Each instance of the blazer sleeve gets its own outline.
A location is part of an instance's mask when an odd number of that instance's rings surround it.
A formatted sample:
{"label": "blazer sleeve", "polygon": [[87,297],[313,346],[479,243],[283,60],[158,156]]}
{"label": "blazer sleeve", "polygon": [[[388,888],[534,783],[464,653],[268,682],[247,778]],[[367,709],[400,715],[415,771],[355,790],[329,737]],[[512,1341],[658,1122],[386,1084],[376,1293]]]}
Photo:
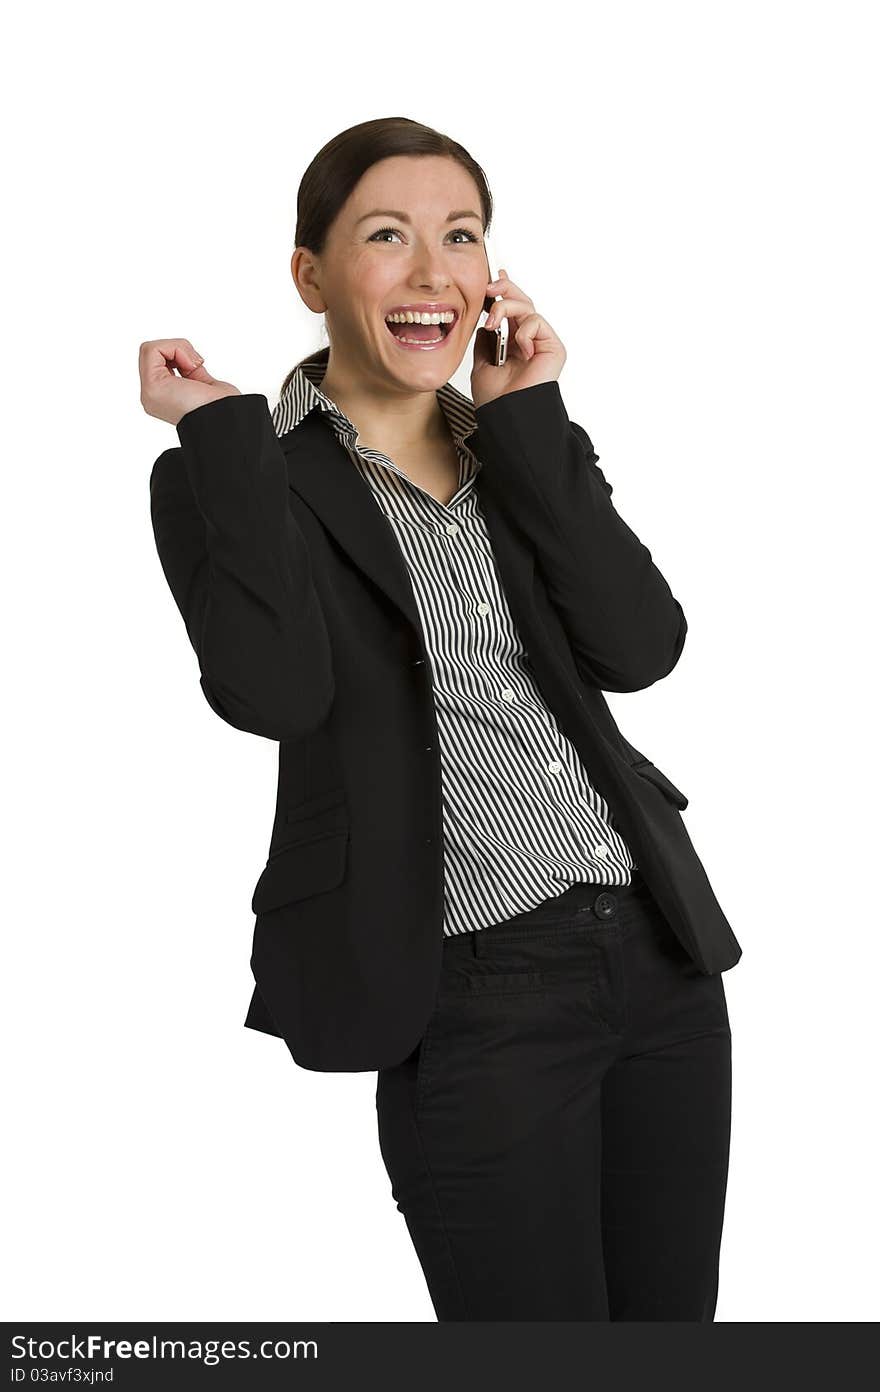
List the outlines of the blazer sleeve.
{"label": "blazer sleeve", "polygon": [[168,449],[155,461],[150,478],[151,521],[161,565],[199,661],[201,689],[214,712],[235,728],[275,740],[300,737],[315,730],[326,718],[334,693],[330,643],[312,573],[306,541],[290,508],[287,467],[263,393],[221,398],[189,411],[177,424],[179,447]]}
{"label": "blazer sleeve", "polygon": [[480,491],[488,491],[505,518],[532,546],[551,599],[566,632],[582,680],[607,691],[630,692],[646,688],[672,671],[682,651],[688,626],[683,611],[647,548],[621,518],[611,502],[612,486],[597,465],[598,457],[585,430],[568,417],[557,381],[513,391],[475,408],[481,452],[488,466]]}

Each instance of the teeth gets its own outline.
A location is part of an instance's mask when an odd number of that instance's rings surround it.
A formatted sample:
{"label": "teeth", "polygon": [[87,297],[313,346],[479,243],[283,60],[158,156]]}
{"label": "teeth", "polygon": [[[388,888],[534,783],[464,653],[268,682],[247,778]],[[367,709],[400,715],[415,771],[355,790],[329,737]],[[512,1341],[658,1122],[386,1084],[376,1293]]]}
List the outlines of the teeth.
{"label": "teeth", "polygon": [[388,322],[399,323],[417,323],[433,325],[444,323],[452,323],[456,315],[451,311],[431,313],[407,310],[386,315],[385,317]]}

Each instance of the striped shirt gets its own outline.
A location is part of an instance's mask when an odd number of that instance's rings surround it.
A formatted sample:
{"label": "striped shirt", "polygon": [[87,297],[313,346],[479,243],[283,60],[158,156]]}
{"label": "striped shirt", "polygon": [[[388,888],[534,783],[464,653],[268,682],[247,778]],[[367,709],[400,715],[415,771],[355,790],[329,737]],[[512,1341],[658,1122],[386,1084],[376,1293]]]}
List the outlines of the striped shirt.
{"label": "striped shirt", "polygon": [[359,444],[356,426],[319,387],[326,369],[326,349],[299,363],[271,415],[278,437],[293,429],[314,406],[320,406],[391,526],[408,569],[430,659],[441,759],[445,887],[444,936],[457,935],[505,920],[564,892],[575,880],[608,885],[627,885],[635,863],[605,800],[593,786],[576,749],[560,729],[536,685],[506,600],[474,480],[483,464],[463,441],[478,427],[472,401],[448,383],[436,392],[459,457],[459,487],[445,505],[414,482],[384,454]]}

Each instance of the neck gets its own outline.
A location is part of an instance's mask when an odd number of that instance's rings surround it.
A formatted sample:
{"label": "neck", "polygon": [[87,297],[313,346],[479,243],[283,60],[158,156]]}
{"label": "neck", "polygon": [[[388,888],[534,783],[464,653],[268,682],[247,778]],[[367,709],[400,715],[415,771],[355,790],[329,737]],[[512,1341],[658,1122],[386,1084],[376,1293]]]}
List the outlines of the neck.
{"label": "neck", "polygon": [[449,427],[437,397],[436,388],[409,390],[385,379],[371,377],[350,370],[334,359],[332,350],[320,388],[353,423],[362,444],[388,453],[401,452],[449,438]]}

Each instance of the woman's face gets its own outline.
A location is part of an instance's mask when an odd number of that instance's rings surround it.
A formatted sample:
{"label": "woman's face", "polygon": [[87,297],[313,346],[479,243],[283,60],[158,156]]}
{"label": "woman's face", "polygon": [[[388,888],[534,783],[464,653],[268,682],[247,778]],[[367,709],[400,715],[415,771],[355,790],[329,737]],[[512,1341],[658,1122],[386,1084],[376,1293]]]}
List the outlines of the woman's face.
{"label": "woman's face", "polygon": [[[322,256],[313,260],[307,304],[325,312],[334,363],[365,376],[391,378],[415,390],[436,389],[453,375],[464,355],[484,306],[489,277],[479,196],[475,181],[457,161],[443,156],[393,156],[368,169],[334,221]],[[393,311],[433,306],[447,306],[456,316],[450,326],[417,327],[412,323],[404,332],[419,343],[407,346],[389,329],[385,317]],[[436,346],[427,341],[443,334]]]}

